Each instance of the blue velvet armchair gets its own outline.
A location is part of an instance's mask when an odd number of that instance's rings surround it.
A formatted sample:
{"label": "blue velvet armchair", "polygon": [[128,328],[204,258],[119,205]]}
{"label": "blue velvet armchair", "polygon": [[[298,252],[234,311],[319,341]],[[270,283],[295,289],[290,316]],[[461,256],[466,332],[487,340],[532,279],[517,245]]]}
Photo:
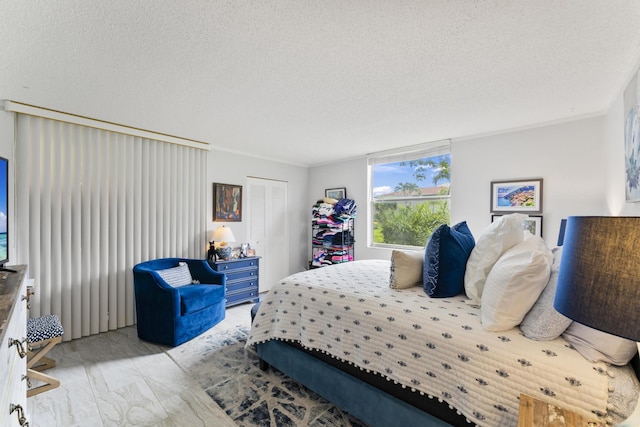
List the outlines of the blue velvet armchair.
{"label": "blue velvet armchair", "polygon": [[143,340],[170,346],[177,346],[199,335],[225,318],[226,276],[211,269],[206,260],[174,258],[165,258],[140,263],[133,268],[138,337]]}

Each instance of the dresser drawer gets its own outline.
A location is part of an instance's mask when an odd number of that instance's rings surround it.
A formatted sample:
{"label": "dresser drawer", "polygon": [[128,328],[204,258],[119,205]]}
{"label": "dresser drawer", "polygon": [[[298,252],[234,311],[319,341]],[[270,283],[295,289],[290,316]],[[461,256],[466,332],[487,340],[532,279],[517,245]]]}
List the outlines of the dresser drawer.
{"label": "dresser drawer", "polygon": [[243,291],[253,288],[258,289],[258,281],[257,277],[251,280],[238,281],[234,282],[227,282],[226,291],[227,294],[236,292]]}
{"label": "dresser drawer", "polygon": [[[18,354],[19,349],[27,350],[24,342],[26,335],[27,307],[26,294],[26,282],[23,277],[27,266],[19,266],[17,273],[13,273],[2,280],[3,291],[0,297],[2,301],[0,312],[2,319],[0,323],[0,378],[2,378],[2,387],[0,391],[0,425],[9,427],[20,426],[17,412],[10,413],[11,405],[19,405],[22,409],[22,415],[28,419],[25,375],[27,358]],[[11,344],[12,340],[20,341],[21,345]]]}
{"label": "dresser drawer", "polygon": [[227,278],[227,283],[232,282],[244,280],[250,280],[254,279],[258,277],[258,268],[253,268],[251,269],[229,270],[224,272]]}
{"label": "dresser drawer", "polygon": [[219,261],[215,263],[214,269],[221,272],[227,272],[231,270],[250,268],[257,268],[258,266],[259,258],[247,258],[245,259],[240,259],[229,261]]}
{"label": "dresser drawer", "polygon": [[245,302],[251,301],[256,302],[259,300],[258,289],[257,287],[233,293],[227,293],[226,307],[233,305]]}

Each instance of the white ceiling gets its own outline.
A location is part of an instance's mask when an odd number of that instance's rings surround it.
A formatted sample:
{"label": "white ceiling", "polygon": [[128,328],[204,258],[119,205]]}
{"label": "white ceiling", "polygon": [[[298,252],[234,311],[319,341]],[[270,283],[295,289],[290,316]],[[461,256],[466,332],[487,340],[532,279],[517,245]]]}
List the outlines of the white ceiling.
{"label": "white ceiling", "polygon": [[303,165],[314,165],[381,150],[441,139],[471,136],[605,112],[629,78],[640,54],[640,0],[279,0],[275,1],[217,0],[112,0],[108,1],[48,0],[0,0],[0,97],[149,130],[209,142],[213,146]]}

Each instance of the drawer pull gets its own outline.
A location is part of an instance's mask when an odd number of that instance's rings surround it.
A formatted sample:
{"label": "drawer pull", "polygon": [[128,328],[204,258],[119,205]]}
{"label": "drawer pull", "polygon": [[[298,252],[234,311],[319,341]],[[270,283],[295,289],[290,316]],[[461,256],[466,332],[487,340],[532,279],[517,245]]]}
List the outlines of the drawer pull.
{"label": "drawer pull", "polygon": [[16,345],[17,352],[20,357],[20,358],[24,358],[27,354],[27,350],[30,350],[30,347],[27,342],[27,338],[23,338],[23,340],[21,341],[11,338],[9,340],[9,347]]}
{"label": "drawer pull", "polygon": [[24,410],[21,405],[16,405],[12,403],[11,405],[10,403],[10,414],[17,411],[18,423],[19,421],[20,426],[28,427],[30,425],[29,424],[24,415]]}
{"label": "drawer pull", "polygon": [[29,309],[31,308],[30,299],[30,294],[28,290],[27,295],[23,295],[21,298],[21,301],[25,301],[26,299],[27,305],[26,303],[26,308]]}

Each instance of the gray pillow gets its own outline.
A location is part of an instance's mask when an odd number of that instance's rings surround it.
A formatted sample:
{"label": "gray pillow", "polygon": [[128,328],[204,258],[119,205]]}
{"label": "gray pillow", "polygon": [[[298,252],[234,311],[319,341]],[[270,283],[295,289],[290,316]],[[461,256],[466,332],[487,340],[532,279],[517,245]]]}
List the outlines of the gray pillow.
{"label": "gray pillow", "polygon": [[166,283],[173,287],[179,287],[192,284],[193,280],[189,270],[188,265],[184,262],[180,262],[178,266],[172,268],[161,270],[156,271]]}
{"label": "gray pillow", "polygon": [[527,338],[540,341],[552,340],[558,337],[568,328],[572,321],[568,318],[556,311],[553,306],[562,252],[562,247],[557,247],[552,250],[554,258],[548,283],[530,311],[526,314],[520,325],[520,329]]}

